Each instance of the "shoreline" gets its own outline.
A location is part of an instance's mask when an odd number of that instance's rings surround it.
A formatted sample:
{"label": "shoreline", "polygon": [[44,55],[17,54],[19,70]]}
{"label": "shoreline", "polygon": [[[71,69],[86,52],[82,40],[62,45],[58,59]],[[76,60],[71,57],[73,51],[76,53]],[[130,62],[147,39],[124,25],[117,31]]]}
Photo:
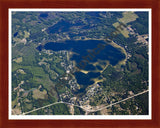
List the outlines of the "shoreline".
{"label": "shoreline", "polygon": [[127,53],[125,49],[121,46],[112,41],[110,44],[111,45],[116,48],[120,48],[122,53],[126,54],[125,55],[125,59],[118,62],[118,64],[123,65],[125,65],[127,60]]}

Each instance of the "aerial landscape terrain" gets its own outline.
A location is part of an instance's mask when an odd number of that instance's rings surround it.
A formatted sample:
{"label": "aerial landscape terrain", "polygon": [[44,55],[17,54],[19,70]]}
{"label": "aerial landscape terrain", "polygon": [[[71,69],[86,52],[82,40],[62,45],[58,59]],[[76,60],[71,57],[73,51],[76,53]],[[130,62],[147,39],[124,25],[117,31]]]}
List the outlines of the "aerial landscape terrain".
{"label": "aerial landscape terrain", "polygon": [[11,111],[12,115],[149,115],[149,12],[145,11],[69,11],[12,11],[11,26],[12,24],[11,32],[12,66],[11,76],[12,80],[11,89]]}

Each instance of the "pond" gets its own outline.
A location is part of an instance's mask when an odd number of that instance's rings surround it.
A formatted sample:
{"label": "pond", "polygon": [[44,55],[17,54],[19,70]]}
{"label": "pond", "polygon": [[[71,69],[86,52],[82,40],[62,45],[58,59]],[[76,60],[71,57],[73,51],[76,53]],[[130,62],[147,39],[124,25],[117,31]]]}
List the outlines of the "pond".
{"label": "pond", "polygon": [[14,33],[14,37],[15,37],[19,34],[18,33],[19,32]]}
{"label": "pond", "polygon": [[48,17],[48,13],[41,13],[39,16],[43,18],[47,18]]}

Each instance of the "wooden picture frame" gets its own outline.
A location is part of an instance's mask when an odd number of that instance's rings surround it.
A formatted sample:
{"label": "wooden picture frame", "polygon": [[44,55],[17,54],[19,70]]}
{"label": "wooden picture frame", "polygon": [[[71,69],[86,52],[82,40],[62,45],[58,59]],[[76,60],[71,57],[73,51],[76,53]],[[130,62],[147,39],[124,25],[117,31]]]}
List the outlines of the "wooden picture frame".
{"label": "wooden picture frame", "polygon": [[[107,127],[139,127],[148,128],[152,127],[156,128],[160,127],[160,110],[159,112],[160,104],[160,94],[159,96],[160,90],[160,70],[159,66],[160,62],[159,55],[159,40],[160,32],[159,34],[160,24],[159,26],[160,20],[159,21],[160,12],[159,10],[160,6],[160,2],[157,0],[142,0],[138,1],[138,0],[133,1],[125,0],[115,0],[111,1],[99,0],[75,0],[77,1],[69,0],[58,0],[60,1],[52,0],[48,0],[42,1],[34,0],[30,1],[22,0],[16,0],[12,1],[6,0],[0,0],[0,57],[0,95],[0,127],[5,128],[20,128],[35,127],[42,128],[61,127],[59,128],[71,127],[75,128],[76,127],[83,128],[98,127],[96,128],[102,127],[106,128]],[[8,45],[9,40],[8,35],[8,25],[9,19],[8,14],[9,8],[151,8],[152,10],[152,119],[150,120],[112,120],[9,120],[8,115],[8,84],[9,86],[8,75],[9,71],[8,67],[9,61],[8,56],[9,50],[8,52],[9,43]]]}

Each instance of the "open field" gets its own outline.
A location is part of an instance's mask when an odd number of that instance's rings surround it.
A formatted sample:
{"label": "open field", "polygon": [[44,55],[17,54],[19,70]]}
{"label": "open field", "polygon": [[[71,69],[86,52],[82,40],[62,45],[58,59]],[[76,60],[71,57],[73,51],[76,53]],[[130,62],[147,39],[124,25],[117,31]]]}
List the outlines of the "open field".
{"label": "open field", "polygon": [[138,17],[135,13],[130,11],[131,12],[124,12],[122,13],[123,17],[124,18],[120,18],[119,21],[125,24],[129,23],[130,22],[135,21]]}
{"label": "open field", "polygon": [[[123,29],[118,29],[123,36],[127,38],[129,37],[128,33],[129,35],[129,31],[125,28],[122,30]],[[117,22],[112,25],[116,28],[120,25],[120,24],[121,23]]]}
{"label": "open field", "polygon": [[45,99],[46,95],[47,95],[47,91],[45,90],[41,91],[37,89],[35,90],[33,90],[33,98],[36,99]]}
{"label": "open field", "polygon": [[[118,19],[119,21],[125,24],[129,23],[130,22],[134,21],[139,17],[133,12],[124,12],[122,13],[123,17],[123,18]],[[122,34],[124,37],[129,38],[129,34],[128,36],[129,32],[126,28],[122,29],[124,30],[118,29]],[[117,22],[112,25],[116,28],[118,27],[120,23],[118,22]]]}
{"label": "open field", "polygon": [[12,60],[15,61],[17,63],[21,63],[22,61],[22,57],[18,57],[18,58]]}

